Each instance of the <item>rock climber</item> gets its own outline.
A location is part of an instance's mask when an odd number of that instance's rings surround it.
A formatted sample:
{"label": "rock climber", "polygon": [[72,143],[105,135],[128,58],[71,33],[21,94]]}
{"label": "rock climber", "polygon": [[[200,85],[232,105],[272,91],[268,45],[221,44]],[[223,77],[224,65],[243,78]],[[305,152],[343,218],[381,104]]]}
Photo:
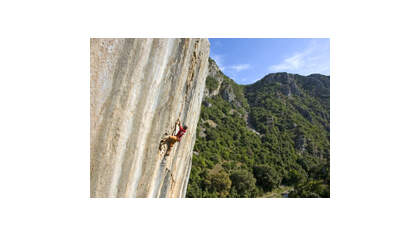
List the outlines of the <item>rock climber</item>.
{"label": "rock climber", "polygon": [[179,129],[178,133],[174,136],[169,136],[167,140],[169,146],[165,155],[169,155],[171,150],[173,146],[176,142],[180,142],[181,141],[181,137],[185,134],[188,128],[186,125],[182,126],[179,119],[178,119],[176,123],[179,127]]}

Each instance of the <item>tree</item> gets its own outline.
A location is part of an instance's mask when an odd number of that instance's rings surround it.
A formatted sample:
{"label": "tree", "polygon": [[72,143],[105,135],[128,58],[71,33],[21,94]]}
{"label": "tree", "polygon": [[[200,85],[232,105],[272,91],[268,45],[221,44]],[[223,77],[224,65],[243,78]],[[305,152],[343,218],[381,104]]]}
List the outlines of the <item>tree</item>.
{"label": "tree", "polygon": [[289,171],[287,177],[286,176],[285,182],[286,184],[291,185],[297,186],[304,183],[305,182],[307,178],[305,174],[302,173],[305,171],[300,172],[294,169],[293,169]]}
{"label": "tree", "polygon": [[329,198],[330,196],[329,185],[323,184],[322,180],[314,181],[316,180],[310,180],[304,184],[300,184],[296,186],[295,186],[294,190],[290,193],[288,197],[295,198],[320,198],[318,197]]}
{"label": "tree", "polygon": [[281,181],[281,177],[277,173],[275,169],[267,165],[257,165],[253,167],[253,172],[256,179],[256,181],[257,185],[262,187],[262,188],[265,192],[272,191],[272,189],[277,187],[279,186]]}
{"label": "tree", "polygon": [[234,170],[230,176],[230,178],[232,182],[232,189],[231,193],[237,194],[234,196],[241,197],[255,197],[256,192],[256,180],[251,173],[246,170]]}
{"label": "tree", "polygon": [[220,196],[221,197],[226,197],[229,193],[231,186],[232,183],[227,173],[223,170],[218,173],[210,175],[210,186],[209,191],[212,192],[217,192]]}

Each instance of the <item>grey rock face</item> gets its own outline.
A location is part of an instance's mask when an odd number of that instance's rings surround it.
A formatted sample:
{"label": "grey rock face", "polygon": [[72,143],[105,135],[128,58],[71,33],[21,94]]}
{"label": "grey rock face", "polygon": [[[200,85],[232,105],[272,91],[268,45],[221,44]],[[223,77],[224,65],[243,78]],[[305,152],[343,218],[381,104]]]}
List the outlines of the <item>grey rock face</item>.
{"label": "grey rock face", "polygon": [[230,103],[232,103],[236,99],[235,95],[231,86],[227,86],[222,92],[221,94],[222,98],[229,102]]}
{"label": "grey rock face", "polygon": [[217,85],[216,89],[215,89],[210,93],[208,89],[206,88],[205,87],[204,94],[204,98],[211,97],[218,95],[223,81],[224,80],[224,76],[222,72],[219,68],[214,60],[210,59],[209,60],[208,71],[208,75],[209,77],[213,77],[216,81],[218,85]]}
{"label": "grey rock face", "polygon": [[266,76],[262,79],[262,83],[271,83],[276,82],[282,84],[281,93],[290,97],[290,96],[295,95],[299,96],[300,92],[296,84],[296,74],[280,73],[271,73]]}
{"label": "grey rock face", "polygon": [[206,107],[211,107],[212,105],[212,104],[206,101],[203,101],[203,105]]}
{"label": "grey rock face", "polygon": [[[91,39],[91,70],[90,95],[91,143],[90,197],[184,197],[188,182],[196,130],[208,69],[209,43],[207,39]],[[164,133],[171,134],[175,131],[175,123],[178,118],[189,127],[181,142],[175,144],[169,156],[163,157],[164,151],[159,151],[159,145]]]}

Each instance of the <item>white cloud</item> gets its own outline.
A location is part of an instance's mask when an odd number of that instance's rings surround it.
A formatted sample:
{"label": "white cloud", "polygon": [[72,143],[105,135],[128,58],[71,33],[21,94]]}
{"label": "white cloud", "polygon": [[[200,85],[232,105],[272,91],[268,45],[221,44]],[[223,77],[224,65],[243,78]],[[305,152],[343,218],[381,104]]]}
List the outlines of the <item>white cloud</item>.
{"label": "white cloud", "polygon": [[235,70],[237,72],[239,72],[250,68],[250,65],[248,64],[241,64],[237,65],[229,66],[228,68]]}
{"label": "white cloud", "polygon": [[219,69],[223,71],[226,68],[223,65],[223,60],[224,62],[223,57],[225,56],[217,54],[213,54],[211,57],[216,63],[218,65]]}
{"label": "white cloud", "polygon": [[211,51],[210,56],[216,63],[221,71],[230,77],[241,83],[246,83],[246,80],[242,78],[243,79],[239,79],[241,75],[240,76],[240,72],[245,71],[253,67],[249,64],[245,63],[243,64],[225,65],[225,55],[221,54],[217,54],[212,52]]}
{"label": "white cloud", "polygon": [[216,63],[218,65],[219,69],[223,71],[238,72],[249,69],[251,66],[248,64],[229,65],[224,65],[224,55],[218,54],[212,54],[211,57]]}
{"label": "white cloud", "polygon": [[298,73],[304,75],[308,75],[312,73],[316,73],[329,74],[329,55],[326,50],[325,45],[320,45],[315,42],[317,41],[312,41],[308,48],[300,52],[297,52],[290,56],[284,59],[278,64],[272,65],[268,67],[271,72],[281,72]]}
{"label": "white cloud", "polygon": [[269,69],[271,71],[277,71],[275,72],[284,71],[289,71],[296,70],[303,66],[305,63],[304,58],[305,54],[303,53],[297,53],[292,56],[285,59],[284,59],[282,63],[275,65],[270,66]]}

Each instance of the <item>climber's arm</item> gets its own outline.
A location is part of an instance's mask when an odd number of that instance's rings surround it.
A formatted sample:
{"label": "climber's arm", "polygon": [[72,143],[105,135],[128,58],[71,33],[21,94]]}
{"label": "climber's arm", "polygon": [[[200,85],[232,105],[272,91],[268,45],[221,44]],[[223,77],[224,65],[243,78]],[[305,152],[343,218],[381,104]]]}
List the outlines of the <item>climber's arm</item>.
{"label": "climber's arm", "polygon": [[179,127],[180,131],[182,128],[182,126],[179,119],[178,119],[176,123]]}

